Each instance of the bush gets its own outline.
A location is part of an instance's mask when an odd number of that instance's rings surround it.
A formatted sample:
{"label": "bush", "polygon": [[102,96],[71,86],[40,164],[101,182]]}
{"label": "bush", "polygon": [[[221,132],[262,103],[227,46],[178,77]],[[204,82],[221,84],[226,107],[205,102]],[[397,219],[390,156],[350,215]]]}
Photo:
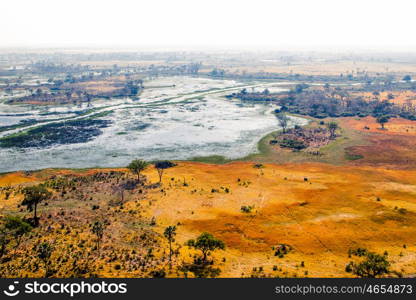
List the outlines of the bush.
{"label": "bush", "polygon": [[251,212],[254,207],[255,206],[241,206],[241,209],[240,210],[245,213],[251,213]]}
{"label": "bush", "polygon": [[300,150],[304,149],[307,147],[305,143],[301,141],[290,139],[286,139],[286,138],[279,142],[280,147],[284,148],[288,148],[299,151]]}

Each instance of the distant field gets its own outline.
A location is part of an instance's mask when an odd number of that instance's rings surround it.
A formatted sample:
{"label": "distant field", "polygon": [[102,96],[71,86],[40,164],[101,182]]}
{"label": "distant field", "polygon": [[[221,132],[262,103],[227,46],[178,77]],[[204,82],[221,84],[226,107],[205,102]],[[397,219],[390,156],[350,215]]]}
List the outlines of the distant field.
{"label": "distant field", "polygon": [[406,73],[415,74],[416,64],[403,63],[373,62],[350,61],[330,62],[310,62],[312,63],[304,62],[296,62],[288,64],[276,63],[267,61],[267,64],[261,65],[230,67],[227,70],[234,71],[259,72],[304,74],[309,75],[335,75],[360,72],[379,73],[385,73],[389,72],[396,73]]}

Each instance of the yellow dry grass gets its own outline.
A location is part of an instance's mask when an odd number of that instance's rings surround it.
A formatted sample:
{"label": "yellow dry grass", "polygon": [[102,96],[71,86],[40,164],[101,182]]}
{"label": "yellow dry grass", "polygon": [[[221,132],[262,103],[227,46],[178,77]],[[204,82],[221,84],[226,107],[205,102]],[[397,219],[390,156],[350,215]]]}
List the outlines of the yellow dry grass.
{"label": "yellow dry grass", "polygon": [[[267,164],[264,169],[255,169],[251,163],[235,163],[224,165],[209,165],[194,163],[181,163],[178,167],[168,170],[164,182],[164,192],[157,190],[149,194],[152,204],[147,213],[157,218],[159,231],[169,225],[180,224],[178,232],[178,242],[184,242],[202,232],[207,231],[224,240],[228,247],[226,251],[217,254],[218,258],[226,257],[223,276],[236,277],[249,273],[253,267],[263,266],[267,272],[271,272],[274,265],[281,267],[290,275],[305,276],[304,270],[308,272],[308,276],[348,276],[344,268],[349,259],[347,255],[348,249],[356,247],[365,247],[381,253],[388,250],[395,269],[411,275],[416,271],[416,263],[406,256],[412,256],[415,249],[416,238],[413,227],[416,223],[416,171],[389,170],[361,167],[338,167],[321,164],[297,164],[279,165]],[[295,250],[281,259],[275,257],[271,247],[279,244],[290,244]],[[241,205],[254,205],[253,211],[247,214],[240,211]],[[147,172],[151,180],[156,180],[155,171]],[[299,268],[301,261],[305,261],[305,268]],[[228,194],[221,187],[230,189]],[[188,186],[183,185],[184,179]]]}

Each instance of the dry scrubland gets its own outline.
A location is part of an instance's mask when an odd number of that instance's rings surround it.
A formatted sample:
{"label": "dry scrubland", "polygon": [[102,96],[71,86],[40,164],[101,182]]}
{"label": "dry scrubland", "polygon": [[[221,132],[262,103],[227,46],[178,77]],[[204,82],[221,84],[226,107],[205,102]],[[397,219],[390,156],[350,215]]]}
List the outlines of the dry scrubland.
{"label": "dry scrubland", "polygon": [[[117,183],[136,178],[124,169],[70,170],[45,170],[37,172],[4,174],[0,178],[0,186],[23,186],[66,175],[70,178],[90,178],[91,181],[77,183],[75,188],[58,189],[51,200],[39,206],[41,224],[30,239],[24,241],[16,251],[17,258],[12,262],[17,270],[15,276],[44,276],[44,269],[33,267],[37,259],[25,256],[35,243],[44,240],[53,241],[56,250],[51,258],[58,263],[60,257],[66,258],[61,264],[64,268],[52,276],[80,276],[71,266],[74,259],[100,276],[121,277],[148,276],[151,270],[167,267],[168,243],[163,237],[163,230],[170,225],[177,225],[177,232],[171,277],[184,276],[175,268],[185,261],[189,261],[195,252],[183,244],[205,231],[224,241],[227,249],[214,251],[215,265],[222,269],[220,277],[267,276],[349,277],[344,266],[353,259],[348,257],[348,250],[360,247],[382,254],[387,250],[391,268],[404,276],[414,276],[416,272],[416,160],[416,122],[394,118],[381,131],[373,118],[341,118],[337,139],[322,149],[323,156],[316,158],[316,162],[307,162],[308,154],[296,153],[267,145],[267,136],[262,142],[267,149],[261,155],[253,156],[246,161],[217,165],[192,162],[178,162],[178,166],[165,170],[162,186],[150,185],[158,181],[157,171],[150,167],[144,172],[145,184],[126,191],[122,196]],[[17,207],[23,197],[18,193],[12,193],[6,201],[4,191],[0,196],[1,214],[16,213],[30,215],[23,207]],[[99,252],[94,248],[95,242],[90,226],[97,219],[109,221]],[[279,245],[288,245],[290,251],[280,257],[274,254]],[[253,161],[274,161],[255,167]],[[252,207],[250,212],[242,212],[242,206]],[[308,126],[318,126],[316,121]]]}

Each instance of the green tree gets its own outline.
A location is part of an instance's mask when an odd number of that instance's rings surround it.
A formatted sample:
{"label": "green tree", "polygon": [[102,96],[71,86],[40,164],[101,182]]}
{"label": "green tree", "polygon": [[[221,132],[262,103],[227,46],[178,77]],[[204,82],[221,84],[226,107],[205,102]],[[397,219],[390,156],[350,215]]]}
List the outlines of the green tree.
{"label": "green tree", "polygon": [[45,186],[41,184],[38,185],[29,187],[25,187],[22,191],[24,198],[21,204],[27,207],[28,211],[32,212],[33,210],[34,214],[33,220],[35,225],[38,225],[37,209],[37,205],[41,202],[48,199],[52,196],[51,192],[47,190]]}
{"label": "green tree", "polygon": [[172,266],[172,259],[171,261],[172,253],[172,243],[175,242],[176,230],[176,226],[167,226],[169,227],[165,228],[164,235],[167,240],[168,240],[169,244],[169,259],[170,269]]}
{"label": "green tree", "polygon": [[384,124],[388,122],[389,120],[389,116],[383,115],[378,117],[377,116],[376,122],[380,124],[383,130],[384,128],[385,130]]}
{"label": "green tree", "polygon": [[335,137],[335,132],[338,128],[338,124],[337,123],[332,121],[327,123],[327,127],[330,132],[330,139],[336,138]]}
{"label": "green tree", "polygon": [[36,247],[36,252],[39,259],[44,263],[45,267],[45,277],[50,277],[52,274],[51,263],[50,259],[52,254],[54,250],[53,246],[48,242],[43,242]]}
{"label": "green tree", "polygon": [[212,235],[208,233],[204,232],[198,237],[194,241],[194,239],[189,240],[186,244],[187,245],[201,251],[203,255],[199,256],[195,256],[193,262],[189,264],[185,263],[180,268],[184,273],[191,272],[193,273],[195,277],[199,278],[216,277],[220,275],[221,269],[213,267],[214,260],[208,260],[208,257],[212,251],[214,251],[217,249],[225,249],[225,244],[221,240],[217,239]]}
{"label": "green tree", "polygon": [[380,255],[376,253],[366,251],[361,255],[357,256],[364,256],[364,260],[358,263],[350,262],[346,267],[346,271],[351,273],[360,277],[371,278],[375,278],[390,273],[389,266],[390,268],[390,264],[387,259],[387,255]]}
{"label": "green tree", "polygon": [[201,251],[202,253],[202,260],[205,264],[207,261],[207,259],[211,252],[217,249],[225,249],[225,245],[223,241],[220,240],[215,238],[212,234],[205,232],[204,232],[194,240],[194,239],[187,241],[186,245],[194,248]]}
{"label": "green tree", "polygon": [[136,159],[132,161],[127,167],[132,173],[137,175],[137,180],[140,184],[140,173],[146,169],[148,167],[149,163],[143,160],[139,159]]}
{"label": "green tree", "polygon": [[157,170],[159,177],[159,183],[161,183],[164,170],[172,167],[176,166],[176,164],[170,161],[156,161],[154,164],[154,165]]}
{"label": "green tree", "polygon": [[410,75],[405,75],[402,80],[408,82],[410,82],[412,79]]}

